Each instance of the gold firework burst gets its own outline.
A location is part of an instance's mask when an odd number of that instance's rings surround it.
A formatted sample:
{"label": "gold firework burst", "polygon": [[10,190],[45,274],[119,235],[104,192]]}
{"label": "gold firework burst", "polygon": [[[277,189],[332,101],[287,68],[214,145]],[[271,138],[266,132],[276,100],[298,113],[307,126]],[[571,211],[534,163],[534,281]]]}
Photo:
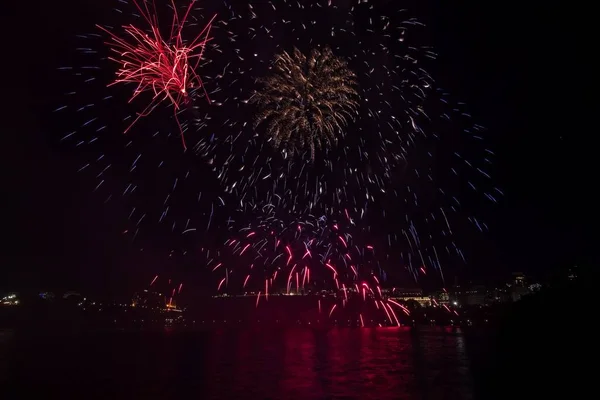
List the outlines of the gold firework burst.
{"label": "gold firework burst", "polygon": [[307,57],[295,47],[292,54],[285,52],[277,56],[273,68],[273,73],[266,78],[257,80],[263,87],[255,93],[249,102],[256,104],[259,108],[254,127],[267,122],[266,130],[275,148],[285,150],[293,154],[310,148],[311,159],[314,160],[316,148],[325,148],[336,144],[349,120],[353,120],[357,113],[358,99],[356,76],[349,68],[346,61],[334,55],[329,47],[322,50],[313,49]]}

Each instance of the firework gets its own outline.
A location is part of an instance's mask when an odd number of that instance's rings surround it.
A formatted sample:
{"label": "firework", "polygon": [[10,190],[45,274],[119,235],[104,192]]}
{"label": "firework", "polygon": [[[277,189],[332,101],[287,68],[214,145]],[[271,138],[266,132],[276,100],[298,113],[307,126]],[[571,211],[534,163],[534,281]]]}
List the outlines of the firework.
{"label": "firework", "polygon": [[[239,198],[254,202],[270,202],[273,194],[287,198],[288,207],[319,214],[326,208],[362,208],[386,196],[393,189],[389,183],[405,172],[412,153],[433,137],[432,131],[439,128],[441,108],[430,107],[438,98],[432,77],[426,72],[427,61],[435,55],[430,50],[409,41],[407,32],[420,25],[416,20],[404,18],[401,13],[359,2],[344,9],[319,1],[254,4],[238,12],[226,25],[232,32],[232,55],[223,57],[227,62],[220,85],[228,96],[225,107],[232,107],[224,124],[230,126],[231,134],[220,139],[226,144],[214,156],[215,169],[225,187]],[[339,75],[325,71],[327,64],[320,68],[319,59],[330,60],[331,65],[339,65]],[[262,77],[258,90],[247,92],[256,76]],[[255,125],[261,125],[267,135],[257,134]],[[251,115],[258,105],[258,115],[245,120],[244,115]],[[305,158],[315,162],[312,166],[305,165]],[[241,37],[241,31],[249,32],[248,37]],[[267,148],[269,140],[275,149]],[[252,103],[246,109],[243,102]],[[279,55],[272,61],[274,52]]]}
{"label": "firework", "polygon": [[264,216],[242,228],[226,244],[234,255],[245,260],[245,264],[257,266],[250,269],[252,281],[244,279],[244,288],[250,283],[264,283],[264,280],[276,282],[278,277],[287,283],[283,286],[288,293],[294,287],[296,291],[307,286],[313,281],[330,282],[330,286],[325,285],[323,289],[340,289],[343,283],[362,279],[369,280],[382,273],[381,269],[371,263],[375,261],[371,256],[373,252],[373,245],[358,246],[353,239],[353,235],[343,230],[339,222],[329,221],[325,216],[317,217],[310,215],[303,217],[281,219],[273,212],[268,212],[272,206],[265,206],[266,212]]}
{"label": "firework", "polygon": [[[231,131],[221,137],[211,158],[217,176],[226,190],[243,208],[250,209],[271,203],[296,215],[325,215],[328,219],[349,209],[358,224],[378,226],[393,257],[412,271],[414,279],[434,278],[444,281],[443,264],[453,265],[466,259],[457,237],[473,230],[484,231],[488,228],[471,206],[486,201],[493,205],[503,193],[496,187],[489,171],[495,155],[486,146],[484,129],[472,122],[463,105],[438,86],[428,71],[436,55],[429,47],[420,44],[419,33],[423,25],[390,3],[381,1],[352,1],[340,6],[321,1],[256,3],[233,11],[226,28],[230,31],[230,56],[225,57],[220,80],[225,98],[226,118],[220,123]],[[322,121],[332,122],[333,130],[299,129],[309,124],[306,119],[295,118],[291,110],[302,108],[306,101],[301,95],[291,96],[307,73],[300,70],[298,60],[310,59],[314,48],[321,54],[330,50],[353,74],[353,103],[347,108],[346,123],[340,132],[331,117]],[[252,89],[255,76],[264,77],[257,92]],[[267,132],[264,136],[254,128],[256,122]],[[326,146],[343,136],[336,146]],[[257,104],[260,112],[257,118],[253,113]],[[281,55],[273,62],[273,53]],[[204,144],[197,147],[205,152]]]}
{"label": "firework", "polygon": [[321,310],[322,302],[318,299],[318,308],[330,317],[339,309],[344,308],[354,299],[375,304],[375,308],[386,312],[389,324],[400,325],[393,306],[408,314],[408,309],[386,296],[381,285],[387,277],[375,256],[374,245],[362,243],[355,235],[368,236],[370,232],[361,232],[347,213],[337,221],[330,220],[325,216],[294,216],[284,213],[285,217],[279,217],[275,205],[267,205],[258,211],[261,215],[252,222],[238,230],[224,244],[234,259],[230,262],[237,268],[230,268],[226,262],[213,263],[212,271],[223,276],[218,285],[219,292],[229,289],[257,293],[256,306],[263,298],[266,302],[271,294],[317,294],[323,291],[336,293],[334,302],[328,301],[328,310]]}
{"label": "firework", "polygon": [[133,25],[125,25],[123,34],[119,35],[99,25],[100,29],[109,35],[110,39],[107,44],[115,55],[109,58],[120,66],[116,74],[118,78],[110,85],[132,83],[136,85],[130,100],[131,101],[144,92],[151,92],[152,100],[137,116],[125,131],[126,132],[142,117],[147,116],[159,102],[168,101],[173,106],[176,120],[180,128],[182,143],[185,150],[186,144],[176,113],[184,103],[190,103],[190,90],[199,87],[203,88],[206,99],[210,101],[201,79],[196,70],[203,56],[205,48],[210,39],[209,35],[214,16],[204,28],[191,42],[187,43],[183,40],[182,32],[190,12],[196,0],[192,0],[181,20],[172,0],[173,12],[173,20],[168,37],[163,37],[159,29],[156,11],[151,11],[146,2],[141,7],[137,0],[132,0],[150,28],[151,34]]}
{"label": "firework", "polygon": [[349,119],[354,119],[358,107],[355,75],[348,67],[346,62],[334,55],[330,48],[326,48],[321,51],[313,49],[307,57],[296,48],[291,55],[286,52],[277,56],[272,73],[268,78],[259,81],[265,86],[253,95],[250,102],[258,104],[260,111],[254,125],[255,129],[262,122],[268,122],[267,133],[277,149],[283,148],[291,153],[298,152],[306,148],[310,148],[311,160],[315,159],[315,149],[335,144],[343,132]]}

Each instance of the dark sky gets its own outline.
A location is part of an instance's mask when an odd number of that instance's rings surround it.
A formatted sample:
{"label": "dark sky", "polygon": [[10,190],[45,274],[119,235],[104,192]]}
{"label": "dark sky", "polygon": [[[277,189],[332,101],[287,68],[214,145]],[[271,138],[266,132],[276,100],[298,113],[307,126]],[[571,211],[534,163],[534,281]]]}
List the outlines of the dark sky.
{"label": "dark sky", "polygon": [[[420,1],[416,12],[429,27],[431,43],[440,55],[434,74],[440,84],[466,103],[476,122],[489,128],[498,159],[496,180],[506,195],[489,222],[492,231],[486,239],[494,260],[477,259],[470,271],[474,276],[496,275],[517,270],[541,272],[548,268],[591,260],[590,191],[592,183],[585,143],[591,129],[585,130],[578,101],[581,95],[577,79],[572,38],[555,24],[550,15],[512,3]],[[53,67],[65,55],[64,42],[75,33],[87,30],[94,10],[83,11],[90,0],[68,0],[30,5],[11,2],[4,6],[2,26],[6,56],[3,62],[3,167],[4,211],[2,260],[0,266],[0,289],[53,288],[61,289],[82,288],[108,292],[128,290],[153,276],[152,264],[167,259],[167,253],[147,251],[143,258],[138,249],[122,241],[114,212],[91,193],[90,183],[77,174],[74,152],[57,144],[53,130],[40,115],[55,104],[55,95],[47,90]],[[146,263],[148,267],[142,278],[127,273],[130,263]]]}

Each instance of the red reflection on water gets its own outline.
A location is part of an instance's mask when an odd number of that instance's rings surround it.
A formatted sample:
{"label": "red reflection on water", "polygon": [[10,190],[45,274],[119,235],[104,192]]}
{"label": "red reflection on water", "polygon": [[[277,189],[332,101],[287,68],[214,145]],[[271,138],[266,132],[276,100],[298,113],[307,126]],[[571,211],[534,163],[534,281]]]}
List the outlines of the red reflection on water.
{"label": "red reflection on water", "polygon": [[324,398],[323,391],[318,381],[319,372],[315,367],[315,337],[320,333],[311,330],[299,329],[286,331],[284,337],[284,345],[285,351],[284,364],[282,365],[283,375],[278,387],[278,393],[282,396],[289,393],[289,399]]}
{"label": "red reflection on water", "polygon": [[[212,373],[219,371],[220,376],[207,380],[209,398],[228,398],[242,395],[246,398],[268,398],[303,399],[326,398],[397,399],[416,399],[418,390],[413,362],[411,339],[409,332],[402,328],[380,328],[358,329],[338,328],[327,330],[301,328],[275,331],[269,329],[239,332],[234,335],[221,335],[213,341],[211,355],[206,368],[212,369]],[[228,339],[238,341],[223,346]],[[231,378],[225,378],[222,374],[231,374]]]}

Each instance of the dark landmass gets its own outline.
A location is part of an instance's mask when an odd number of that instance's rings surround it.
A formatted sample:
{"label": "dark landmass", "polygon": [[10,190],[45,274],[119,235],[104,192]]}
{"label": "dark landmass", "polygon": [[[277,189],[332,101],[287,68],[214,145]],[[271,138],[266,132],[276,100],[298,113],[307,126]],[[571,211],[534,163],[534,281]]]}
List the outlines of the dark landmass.
{"label": "dark landmass", "polygon": [[455,312],[443,307],[425,307],[413,302],[405,302],[408,314],[396,307],[394,316],[388,316],[371,301],[366,302],[359,298],[350,299],[343,308],[333,296],[287,296],[271,295],[268,300],[263,297],[259,299],[255,296],[208,297],[191,308],[181,310],[175,307],[169,308],[163,304],[141,305],[113,302],[93,302],[79,298],[45,300],[36,296],[25,298],[19,306],[0,308],[0,327],[32,332],[63,331],[88,331],[112,329],[126,329],[161,330],[166,326],[183,330],[191,330],[219,328],[239,328],[252,325],[300,326],[309,327],[361,327],[395,326],[399,323],[405,326],[450,326],[474,329],[491,323],[506,311],[507,304],[499,304],[488,306],[463,306]]}
{"label": "dark landmass", "polygon": [[552,286],[511,305],[501,317],[487,330],[483,340],[467,341],[472,362],[472,369],[479,394],[478,399],[539,399],[544,397],[577,399],[589,396],[592,381],[591,373],[596,361],[594,349],[596,344],[589,334],[592,330],[596,319],[591,307],[594,303],[588,287],[586,276],[580,275],[578,280],[555,282]]}

